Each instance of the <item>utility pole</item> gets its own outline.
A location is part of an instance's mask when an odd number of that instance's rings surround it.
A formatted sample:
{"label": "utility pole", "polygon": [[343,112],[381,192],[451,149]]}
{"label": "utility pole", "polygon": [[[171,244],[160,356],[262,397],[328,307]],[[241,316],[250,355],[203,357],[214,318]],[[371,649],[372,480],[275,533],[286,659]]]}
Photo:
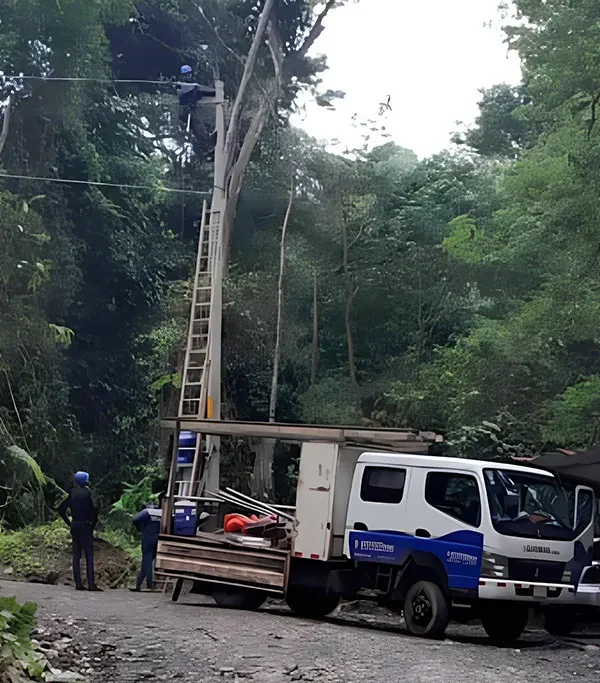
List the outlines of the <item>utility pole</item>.
{"label": "utility pole", "polygon": [[[213,104],[215,108],[215,123],[216,141],[214,155],[214,181],[210,210],[204,205],[202,215],[186,349],[182,379],[179,412],[179,418],[221,419],[221,363],[223,284],[224,273],[223,252],[223,219],[226,199],[225,114],[224,83],[216,79],[214,97],[205,97],[200,104]],[[176,495],[187,496],[200,495],[206,490],[219,490],[220,460],[220,437],[206,436],[204,450],[201,435],[197,435],[193,463],[182,463],[177,468],[179,489]],[[206,457],[203,477],[199,479],[202,457]]]}
{"label": "utility pole", "polygon": [[[217,251],[214,264],[213,297],[211,311],[209,346],[210,365],[207,404],[207,418],[217,420],[221,419],[222,384],[221,380],[222,360],[222,321],[224,268],[223,255],[223,218],[225,210],[226,198],[225,116],[224,85],[223,81],[217,80],[215,84],[217,105],[216,106],[216,145],[214,159],[214,179],[211,209],[211,221],[215,222],[218,237],[216,245]],[[220,485],[220,437],[208,436],[207,441],[207,460],[205,480],[205,488],[212,491],[218,490]]]}

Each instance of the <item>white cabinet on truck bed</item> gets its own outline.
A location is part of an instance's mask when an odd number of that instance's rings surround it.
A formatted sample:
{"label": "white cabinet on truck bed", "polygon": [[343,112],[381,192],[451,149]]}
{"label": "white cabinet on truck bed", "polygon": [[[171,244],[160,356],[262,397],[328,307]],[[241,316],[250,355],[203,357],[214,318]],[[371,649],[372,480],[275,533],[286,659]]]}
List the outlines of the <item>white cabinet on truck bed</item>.
{"label": "white cabinet on truck bed", "polygon": [[339,455],[339,448],[338,444],[316,443],[304,443],[302,447],[297,489],[296,517],[299,521],[293,547],[293,556],[317,560],[328,560],[331,550],[333,502],[334,500],[335,484]]}
{"label": "white cabinet on truck bed", "polygon": [[344,537],[346,528],[349,499],[356,464],[364,449],[333,444],[308,442],[302,445],[296,500],[296,517],[298,521],[293,547],[293,557],[325,561],[334,558],[339,558],[343,555]]}

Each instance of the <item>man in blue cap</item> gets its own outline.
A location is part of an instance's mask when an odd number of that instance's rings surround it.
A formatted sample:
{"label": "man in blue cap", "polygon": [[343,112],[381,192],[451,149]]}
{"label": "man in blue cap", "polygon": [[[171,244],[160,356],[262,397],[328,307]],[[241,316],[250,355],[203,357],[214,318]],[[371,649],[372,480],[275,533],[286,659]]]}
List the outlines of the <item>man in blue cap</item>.
{"label": "man in blue cap", "polygon": [[[82,551],[85,555],[86,561],[88,591],[101,591],[95,584],[94,573],[93,546],[93,532],[98,520],[98,512],[93,502],[91,492],[87,485],[89,481],[89,475],[85,472],[79,471],[74,476],[75,485],[68,497],[58,508],[58,512],[70,529],[72,538],[73,572],[76,590],[85,590],[82,581],[80,563]],[[66,513],[70,509],[71,519]]]}
{"label": "man in blue cap", "polygon": [[193,74],[191,66],[185,64],[180,69],[180,81],[177,85],[178,96],[179,100],[179,118],[186,128],[187,131],[196,134],[196,130],[197,126],[194,120],[194,116],[197,104],[206,96],[215,97],[216,93],[214,89],[193,82]]}

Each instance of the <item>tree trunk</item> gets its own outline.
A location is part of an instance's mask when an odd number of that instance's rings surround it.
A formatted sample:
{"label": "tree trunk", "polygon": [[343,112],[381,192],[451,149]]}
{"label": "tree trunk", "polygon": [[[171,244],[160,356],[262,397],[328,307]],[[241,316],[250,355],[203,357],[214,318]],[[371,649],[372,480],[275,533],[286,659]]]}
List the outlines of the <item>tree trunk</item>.
{"label": "tree trunk", "polygon": [[270,101],[268,96],[272,91],[275,98],[276,85],[273,85],[262,99],[245,136],[237,159],[231,171],[227,186],[227,196],[222,225],[223,235],[223,258],[224,268],[228,264],[231,239],[239,197],[241,192],[246,171],[248,167],[252,153],[262,133],[264,127],[269,117]]}
{"label": "tree trunk", "polygon": [[[324,30],[323,22],[329,13],[336,5],[337,0],[328,0],[312,26],[300,48],[284,57],[283,47],[274,13],[275,0],[266,0],[260,17],[252,44],[245,61],[245,67],[237,94],[233,105],[225,142],[226,172],[226,204],[222,223],[223,239],[223,262],[225,269],[228,263],[231,238],[238,202],[247,168],[252,154],[277,99],[284,80],[289,80],[294,74],[293,69],[286,68],[295,58],[303,59]],[[249,128],[243,139],[239,153],[236,154],[239,138],[243,111],[265,33],[268,34],[268,47],[272,56],[274,75],[270,82],[259,89],[259,105],[257,112],[252,112]]]}
{"label": "tree trunk", "polygon": [[313,331],[312,354],[311,381],[311,386],[314,386],[316,382],[317,371],[319,356],[318,322],[318,300],[317,296],[318,292],[317,285],[317,271],[315,267],[313,275]]}
{"label": "tree trunk", "polygon": [[8,137],[11,110],[12,100],[9,95],[6,102],[3,117],[2,125],[2,129],[0,133],[0,156],[1,156]]}
{"label": "tree trunk", "polygon": [[252,495],[255,499],[263,501],[268,500],[272,500],[273,488],[273,462],[276,443],[276,439],[256,439],[254,446],[255,455],[252,484]]}
{"label": "tree trunk", "polygon": [[347,288],[347,295],[345,311],[345,325],[347,340],[348,359],[350,380],[353,384],[357,384],[356,373],[355,354],[354,349],[353,336],[351,324],[351,315],[354,299],[358,291],[358,288],[354,289],[350,288],[349,291]]}
{"label": "tree trunk", "polygon": [[283,305],[283,282],[285,266],[285,241],[288,225],[293,203],[294,191],[294,180],[292,172],[290,183],[290,190],[289,199],[286,212],[283,223],[280,245],[280,258],[278,288],[277,320],[276,327],[276,338],[273,363],[273,369],[269,409],[269,422],[275,422],[278,386],[278,381],[280,354]]}
{"label": "tree trunk", "polygon": [[343,268],[346,285],[346,295],[345,314],[344,318],[347,343],[348,362],[350,379],[353,384],[357,384],[355,356],[351,320],[352,309],[355,297],[359,289],[354,287],[353,279],[349,269],[349,250],[347,226],[342,215],[341,220],[343,256]]}
{"label": "tree trunk", "polygon": [[226,173],[233,167],[235,151],[239,135],[239,128],[247,93],[256,65],[259,51],[262,44],[264,35],[269,24],[275,0],[265,0],[265,4],[261,13],[255,34],[249,51],[246,57],[244,69],[240,83],[232,109],[225,142],[225,153],[227,161]]}

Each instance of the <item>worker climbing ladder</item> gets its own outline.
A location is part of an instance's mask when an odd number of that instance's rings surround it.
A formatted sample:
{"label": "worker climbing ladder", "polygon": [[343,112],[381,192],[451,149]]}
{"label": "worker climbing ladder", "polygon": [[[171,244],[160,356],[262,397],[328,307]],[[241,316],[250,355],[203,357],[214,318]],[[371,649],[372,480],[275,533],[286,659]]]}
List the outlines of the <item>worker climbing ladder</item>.
{"label": "worker climbing ladder", "polygon": [[[181,382],[179,417],[220,419],[221,387],[221,336],[223,271],[222,254],[222,220],[225,202],[225,162],[224,158],[225,126],[223,82],[216,81],[215,98],[204,98],[202,104],[216,104],[216,139],[213,194],[210,209],[204,201],[202,213],[187,338]],[[220,439],[213,437],[204,438],[198,433],[194,448],[193,462],[183,462],[179,465],[175,494],[179,496],[194,496],[210,486],[219,488],[219,457]]]}

